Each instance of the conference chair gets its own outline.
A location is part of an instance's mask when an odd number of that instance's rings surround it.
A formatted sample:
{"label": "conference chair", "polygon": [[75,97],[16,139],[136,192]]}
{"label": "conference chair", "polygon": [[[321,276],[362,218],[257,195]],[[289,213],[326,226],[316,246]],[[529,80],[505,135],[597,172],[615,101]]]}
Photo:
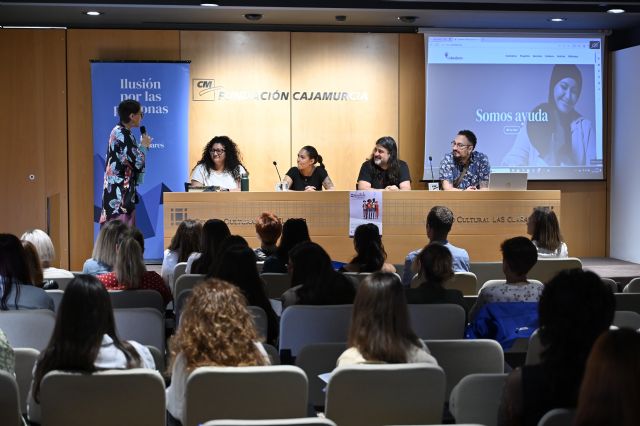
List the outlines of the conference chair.
{"label": "conference chair", "polygon": [[458,383],[461,379],[470,374],[487,373],[489,374],[504,373],[504,354],[502,348],[498,342],[488,339],[474,339],[472,340],[460,339],[458,340],[424,340],[431,354],[437,359],[439,365],[444,371],[446,375],[446,385],[445,400],[447,401],[452,390]]}
{"label": "conference chair", "polygon": [[525,365],[529,365],[538,364],[541,362],[541,354],[544,348],[540,340],[539,330],[535,330],[530,337],[525,361]]}
{"label": "conference chair", "polygon": [[572,410],[564,408],[557,408],[549,411],[542,417],[538,423],[538,426],[572,426],[575,415],[575,410]]}
{"label": "conference chair", "polygon": [[22,423],[20,407],[18,386],[15,377],[10,373],[0,369],[0,424],[8,426],[21,426]]}
{"label": "conference chair", "polygon": [[498,373],[494,374],[471,374],[463,377],[457,385],[453,389],[450,396],[449,405],[449,409],[457,423],[478,423],[487,426],[495,426],[498,422],[498,412],[507,375],[506,373]]}
{"label": "conference chair", "polygon": [[334,422],[328,419],[320,417],[308,417],[304,418],[283,419],[269,420],[215,420],[204,423],[202,426],[337,426]]}
{"label": "conference chair", "polygon": [[141,308],[152,308],[164,314],[165,310],[165,305],[161,294],[155,290],[147,289],[137,289],[135,290],[122,290],[108,291],[111,301],[113,309]]}
{"label": "conference chair", "polygon": [[110,370],[89,374],[54,371],[47,373],[41,382],[40,395],[42,424],[48,426],[83,426],[89,424],[94,426],[133,425],[157,426],[165,424],[165,391],[164,380],[159,372],[151,369],[130,369],[128,370]]}
{"label": "conference chair", "polygon": [[26,310],[0,311],[0,327],[5,333],[11,346],[15,348],[32,348],[41,351],[48,345],[53,330],[55,325],[55,313],[47,309],[39,310]]}
{"label": "conference chair", "polygon": [[[486,286],[489,286],[498,284],[502,284],[506,283],[506,279],[496,279],[492,280],[489,280],[482,284],[479,291]],[[528,277],[528,281],[531,283],[535,283],[543,285],[544,283],[536,279],[532,279]]]}
{"label": "conference chair", "polygon": [[274,346],[270,344],[265,343],[261,343],[267,353],[269,357],[272,366],[273,365],[280,365],[281,363],[279,354],[278,349]]}
{"label": "conference chair", "polygon": [[261,307],[257,306],[247,306],[248,310],[253,318],[257,333],[260,340],[266,340],[268,332],[268,324],[267,315],[265,311]]}
{"label": "conference chair", "polygon": [[412,327],[417,336],[421,339],[462,339],[464,335],[466,313],[461,306],[454,304],[409,304],[408,307]]}
{"label": "conference chair", "polygon": [[614,296],[616,303],[616,310],[627,311],[631,311],[635,312],[640,313],[640,293],[615,293]]}
{"label": "conference chair", "polygon": [[287,273],[261,273],[260,276],[265,283],[268,298],[279,299],[284,292],[291,288],[291,276]]}
{"label": "conference chair", "polygon": [[368,272],[343,272],[343,275],[350,279],[356,289],[364,279],[372,273]]}
{"label": "conference chair", "polygon": [[54,312],[57,312],[64,294],[64,290],[58,289],[54,289],[50,290],[45,290],[45,291],[52,299],[54,303]]}
{"label": "conference chair", "polygon": [[624,293],[640,293],[640,277],[636,278],[634,278],[624,287],[623,292]]}
{"label": "conference chair", "polygon": [[611,278],[601,277],[601,281],[612,290],[613,293],[618,293],[619,291],[617,282]]}
{"label": "conference chair", "polygon": [[58,278],[55,278],[54,280],[58,285],[58,289],[62,290],[64,291],[68,285],[69,283],[74,277],[62,277]]}
{"label": "conference chair", "polygon": [[475,294],[477,294],[480,289],[481,285],[487,281],[495,279],[504,279],[505,276],[502,270],[502,261],[498,262],[470,262],[470,272],[472,272],[476,275],[477,279],[477,284]]}
{"label": "conference chair", "polygon": [[159,349],[162,354],[164,354],[166,345],[165,336],[165,323],[163,315],[158,310],[151,308],[130,308],[128,309],[114,309],[114,316],[118,337],[122,340],[133,340],[143,345],[153,346]]}
{"label": "conference chair", "polygon": [[318,343],[305,346],[301,349],[294,363],[306,373],[309,383],[309,401],[312,406],[319,408],[324,407],[326,394],[325,393],[326,383],[318,377],[321,374],[329,373],[336,367],[338,358],[346,349],[346,343]]}
{"label": "conference chair", "polygon": [[177,279],[181,276],[185,274],[186,274],[186,270],[187,262],[180,262],[175,265],[173,272],[173,275],[170,280],[169,284],[171,291],[174,296],[176,296],[175,289],[175,284]]}
{"label": "conference chair", "polygon": [[166,366],[165,354],[161,353],[159,349],[153,346],[149,345],[145,345],[149,351],[153,358],[155,366],[155,369],[161,373],[164,373]]}
{"label": "conference chair", "polygon": [[445,283],[444,282],[444,287],[450,289],[456,289],[461,291],[465,295],[473,295],[477,294],[476,288],[477,286],[477,279],[476,275],[472,272],[455,272],[453,278]]}
{"label": "conference chair", "polygon": [[319,306],[293,305],[283,311],[280,323],[280,335],[279,347],[281,359],[285,362],[295,358],[304,346],[315,343],[325,343],[346,342],[351,319],[352,305],[333,305]]}
{"label": "conference chair", "polygon": [[223,367],[198,367],[188,377],[186,387],[184,413],[184,426],[196,426],[209,420],[226,419],[275,419],[305,417],[307,410],[307,379],[303,371],[295,366],[287,365],[283,366]]}
{"label": "conference chair", "polygon": [[568,269],[582,269],[582,263],[579,258],[571,257],[567,258],[540,258],[527,275],[528,278],[538,280],[544,283],[546,283],[552,279],[558,272]]}
{"label": "conference chair", "polygon": [[446,378],[443,369],[438,366],[416,363],[414,364],[367,364],[339,367],[333,373],[327,386],[325,416],[339,425],[358,426],[379,426],[393,424],[425,424],[442,422]]}
{"label": "conference chair", "polygon": [[18,387],[21,413],[26,414],[27,412],[27,400],[33,376],[33,368],[40,354],[38,350],[30,348],[14,348],[15,362],[15,375]]}
{"label": "conference chair", "polygon": [[205,275],[201,274],[184,274],[175,279],[174,294],[174,298],[178,299],[184,290],[191,290],[196,285],[205,279]]}
{"label": "conference chair", "polygon": [[616,327],[623,328],[630,328],[634,330],[640,329],[640,314],[636,312],[630,311],[615,311],[613,323]]}

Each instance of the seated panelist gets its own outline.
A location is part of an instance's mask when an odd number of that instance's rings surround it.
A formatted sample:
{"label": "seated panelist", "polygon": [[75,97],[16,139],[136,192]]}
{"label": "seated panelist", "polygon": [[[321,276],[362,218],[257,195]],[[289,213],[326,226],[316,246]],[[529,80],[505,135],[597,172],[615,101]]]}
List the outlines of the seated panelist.
{"label": "seated panelist", "polygon": [[299,150],[297,157],[297,167],[293,167],[289,169],[283,179],[287,183],[290,190],[299,191],[321,191],[323,187],[327,190],[334,190],[334,184],[330,179],[323,163],[322,157],[313,146],[305,146]]}
{"label": "seated panelist", "polygon": [[392,137],[386,136],[377,140],[375,147],[370,158],[362,164],[358,177],[357,190],[411,190],[411,180],[408,165],[403,161],[398,159],[396,142]]}
{"label": "seated panelist", "polygon": [[469,130],[460,130],[451,144],[452,152],[445,155],[440,165],[439,176],[444,190],[452,190],[456,191],[471,190],[487,190],[489,183],[489,177],[491,169],[487,155],[475,150],[477,142],[476,135]]}
{"label": "seated panelist", "polygon": [[247,172],[241,162],[241,155],[235,143],[228,136],[216,136],[209,141],[203,150],[202,156],[192,171],[191,178],[191,187],[216,186],[231,191],[240,191],[240,177]]}

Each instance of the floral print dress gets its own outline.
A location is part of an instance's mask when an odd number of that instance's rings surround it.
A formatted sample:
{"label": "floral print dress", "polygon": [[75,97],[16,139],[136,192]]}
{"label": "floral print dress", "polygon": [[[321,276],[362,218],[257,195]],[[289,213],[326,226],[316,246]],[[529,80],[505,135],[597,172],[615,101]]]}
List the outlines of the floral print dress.
{"label": "floral print dress", "polygon": [[102,204],[102,210],[100,220],[100,224],[120,215],[132,213],[138,200],[136,192],[136,186],[144,172],[145,166],[145,148],[138,144],[134,136],[128,128],[117,124],[111,132],[109,139],[104,177]]}

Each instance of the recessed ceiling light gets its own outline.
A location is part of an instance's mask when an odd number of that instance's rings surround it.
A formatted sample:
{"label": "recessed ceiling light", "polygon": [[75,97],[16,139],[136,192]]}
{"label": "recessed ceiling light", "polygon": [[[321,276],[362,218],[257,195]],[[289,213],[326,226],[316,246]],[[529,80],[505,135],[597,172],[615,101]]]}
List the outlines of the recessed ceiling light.
{"label": "recessed ceiling light", "polygon": [[625,12],[625,10],[620,8],[614,8],[607,10],[607,13],[616,14],[626,13]]}
{"label": "recessed ceiling light", "polygon": [[218,7],[219,5],[215,3],[201,3],[200,5],[204,7]]}
{"label": "recessed ceiling light", "polygon": [[102,12],[96,11],[88,11],[83,13],[89,16],[99,16],[103,14]]}
{"label": "recessed ceiling light", "polygon": [[557,17],[555,18],[549,18],[548,21],[553,22],[564,22],[568,19],[567,18]]}

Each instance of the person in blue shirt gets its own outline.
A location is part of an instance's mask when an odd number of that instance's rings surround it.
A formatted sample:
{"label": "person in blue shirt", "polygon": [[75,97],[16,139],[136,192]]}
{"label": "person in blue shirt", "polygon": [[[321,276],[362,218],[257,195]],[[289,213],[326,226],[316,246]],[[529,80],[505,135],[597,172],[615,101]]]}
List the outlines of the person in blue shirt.
{"label": "person in blue shirt", "polygon": [[489,177],[491,169],[487,155],[475,150],[477,139],[475,134],[469,130],[460,130],[451,144],[452,148],[452,152],[445,155],[440,165],[439,176],[444,190],[488,190]]}
{"label": "person in blue shirt", "polygon": [[[426,233],[429,240],[429,244],[440,244],[448,248],[452,255],[453,265],[454,272],[469,272],[470,268],[469,261],[469,256],[466,250],[457,247],[451,244],[447,239],[449,233],[452,227],[454,220],[453,212],[447,206],[434,206],[429,212],[426,219]],[[405,261],[402,280],[403,285],[408,287],[414,274],[419,272],[413,265],[415,260],[423,248],[421,248],[411,252],[406,256]]]}

